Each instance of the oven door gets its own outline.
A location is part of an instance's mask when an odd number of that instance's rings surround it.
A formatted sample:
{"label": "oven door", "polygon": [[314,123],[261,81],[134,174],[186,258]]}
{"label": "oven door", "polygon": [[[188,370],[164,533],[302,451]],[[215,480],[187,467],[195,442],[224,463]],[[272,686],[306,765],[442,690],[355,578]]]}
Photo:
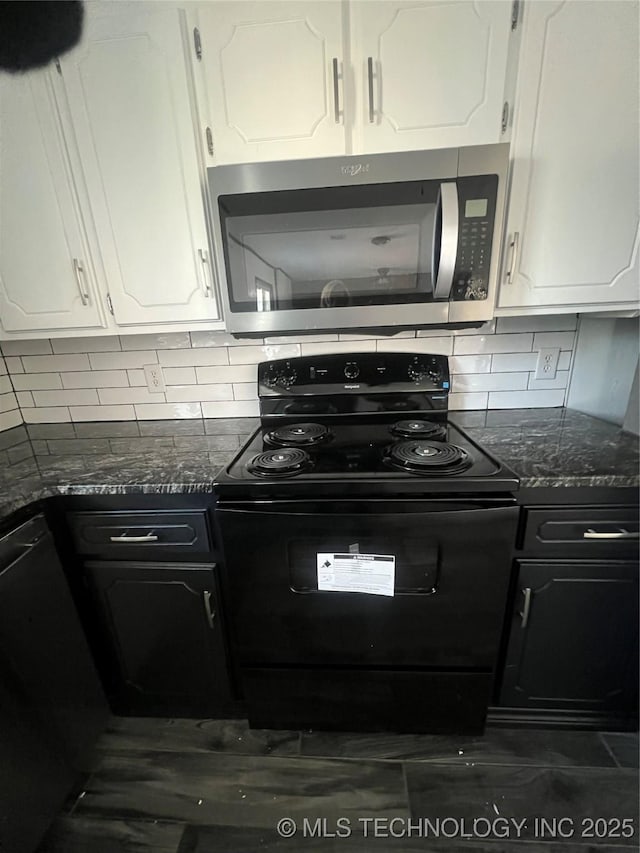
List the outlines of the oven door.
{"label": "oven door", "polygon": [[[493,668],[503,623],[518,511],[517,506],[480,501],[408,501],[388,499],[341,502],[270,502],[262,505],[236,504],[220,506],[216,512],[224,549],[234,642],[241,667],[331,665],[369,667]],[[318,590],[318,554],[345,554],[387,555],[395,559],[394,596]]]}

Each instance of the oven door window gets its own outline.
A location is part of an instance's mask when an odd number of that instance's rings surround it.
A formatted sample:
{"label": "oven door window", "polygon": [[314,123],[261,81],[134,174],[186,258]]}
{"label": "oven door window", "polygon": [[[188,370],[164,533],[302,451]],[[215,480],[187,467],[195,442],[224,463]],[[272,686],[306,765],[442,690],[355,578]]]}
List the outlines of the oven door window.
{"label": "oven door window", "polygon": [[439,237],[439,218],[436,214],[440,181],[399,183],[220,196],[219,207],[231,309],[235,312],[258,312],[433,302],[433,265],[438,263]]}

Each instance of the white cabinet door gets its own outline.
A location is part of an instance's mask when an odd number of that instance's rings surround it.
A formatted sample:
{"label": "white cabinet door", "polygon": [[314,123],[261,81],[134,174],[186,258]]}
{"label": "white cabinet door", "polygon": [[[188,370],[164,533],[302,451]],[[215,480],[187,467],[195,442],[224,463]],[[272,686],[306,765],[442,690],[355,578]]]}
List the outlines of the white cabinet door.
{"label": "white cabinet door", "polygon": [[221,164],[337,155],[345,153],[345,89],[343,76],[347,63],[344,46],[341,3],[334,0],[279,0],[230,1],[204,3],[197,13],[203,53],[199,70],[204,75],[212,130],[214,151],[212,163]]}
{"label": "white cabinet door", "polygon": [[53,103],[48,72],[40,71],[22,75],[0,74],[0,326],[3,332],[18,333],[43,330],[95,328],[103,325],[96,297],[94,274]]}
{"label": "white cabinet door", "polygon": [[519,76],[519,100],[515,117],[511,192],[503,273],[498,305],[502,309],[548,306],[568,306],[570,310],[596,310],[603,307],[628,307],[638,303],[638,277],[637,258],[639,225],[638,4],[613,0],[568,0],[564,2],[536,2],[526,4]]}
{"label": "white cabinet door", "polygon": [[119,3],[88,4],[82,44],[61,60],[60,96],[77,142],[100,245],[116,321],[120,325],[211,320],[218,316],[210,261],[198,155],[193,120],[181,13],[167,4]]}
{"label": "white cabinet door", "polygon": [[350,4],[352,27],[352,45],[357,97],[355,150],[371,152],[460,146],[500,142],[501,124],[511,21],[511,3],[491,0],[353,0]]}

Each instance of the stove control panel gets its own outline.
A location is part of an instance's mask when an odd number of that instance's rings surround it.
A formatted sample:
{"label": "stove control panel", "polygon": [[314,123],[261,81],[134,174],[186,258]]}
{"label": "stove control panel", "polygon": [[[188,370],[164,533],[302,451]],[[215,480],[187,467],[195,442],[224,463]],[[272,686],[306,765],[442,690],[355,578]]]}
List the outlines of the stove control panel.
{"label": "stove control panel", "polygon": [[442,400],[450,390],[450,377],[447,357],[439,354],[421,353],[367,353],[331,354],[263,362],[258,367],[258,388],[260,397],[284,397],[326,394],[389,393],[414,392],[437,393]]}

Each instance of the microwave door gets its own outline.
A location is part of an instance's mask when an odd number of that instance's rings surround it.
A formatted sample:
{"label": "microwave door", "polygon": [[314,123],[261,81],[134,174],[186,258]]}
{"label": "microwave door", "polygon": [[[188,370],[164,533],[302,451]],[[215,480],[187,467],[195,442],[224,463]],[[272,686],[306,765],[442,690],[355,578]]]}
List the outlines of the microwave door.
{"label": "microwave door", "polygon": [[445,300],[450,298],[456,263],[458,244],[459,212],[457,183],[453,182],[441,183],[438,197],[434,222],[432,272],[434,284],[434,298]]}

